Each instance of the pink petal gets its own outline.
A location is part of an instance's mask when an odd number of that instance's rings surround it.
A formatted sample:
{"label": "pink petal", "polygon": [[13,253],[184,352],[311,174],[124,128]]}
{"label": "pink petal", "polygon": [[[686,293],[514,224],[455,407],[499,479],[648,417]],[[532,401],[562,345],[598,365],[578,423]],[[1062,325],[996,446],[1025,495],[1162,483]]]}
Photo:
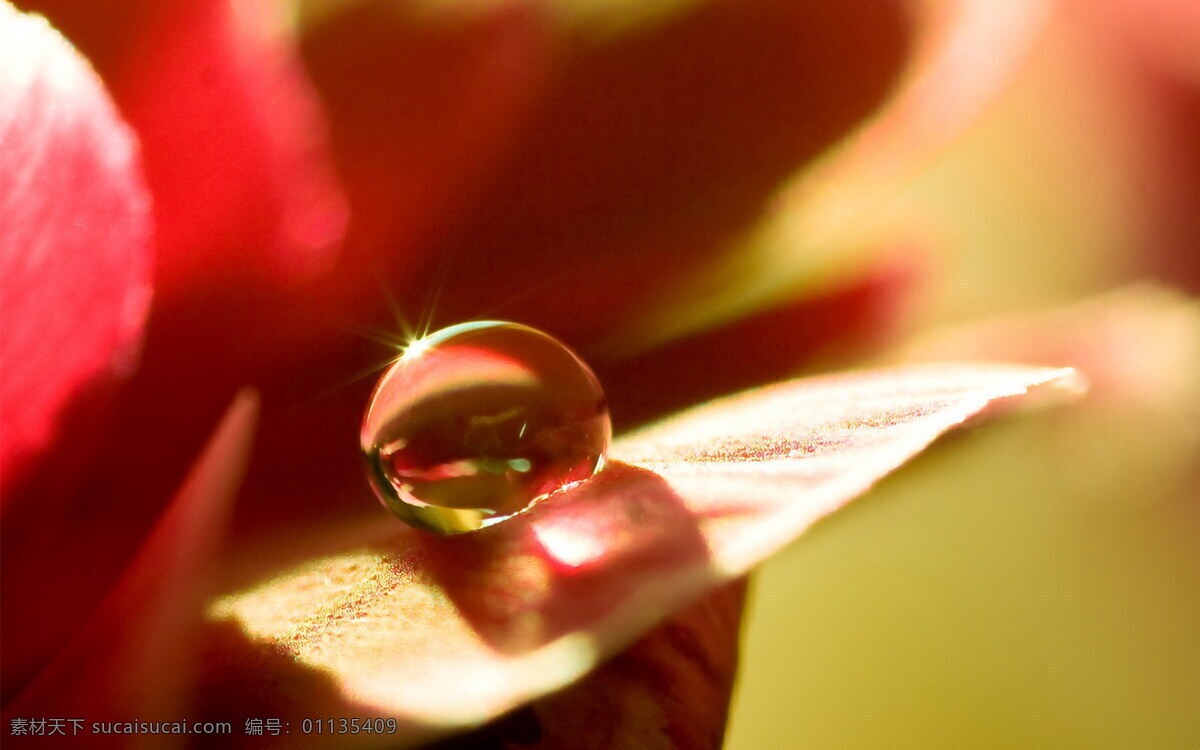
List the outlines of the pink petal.
{"label": "pink petal", "polygon": [[122,110],[142,140],[148,180],[153,191],[160,252],[155,277],[159,293],[166,298],[231,276],[269,286],[309,279],[330,267],[344,220],[344,210],[324,160],[320,117],[282,30],[282,19],[272,4],[244,4],[240,14],[232,3],[215,0],[176,0],[98,5],[79,0],[31,0],[27,4],[45,13],[96,64]]}
{"label": "pink petal", "polygon": [[6,3],[0,5],[0,164],[0,216],[4,217],[0,262],[5,324],[0,349],[5,374],[0,388],[0,456],[3,462],[0,485],[6,513],[15,499],[14,485],[33,468],[30,463],[70,428],[71,440],[62,444],[52,472],[59,478],[76,463],[71,453],[86,455],[89,448],[80,431],[89,427],[101,392],[114,380],[127,375],[135,365],[150,293],[150,236],[149,197],[142,181],[135,137],[121,121],[97,77],[82,58],[42,18],[21,15]]}
{"label": "pink petal", "polygon": [[[187,691],[196,666],[203,606],[210,589],[227,522],[242,477],[248,464],[258,407],[257,396],[249,391],[239,394],[188,477],[131,566],[90,619],[34,684],[6,709],[5,724],[13,717],[79,717],[91,721],[176,721],[187,717]],[[106,745],[124,746],[122,737],[110,736]],[[91,742],[105,743],[105,737],[89,736]],[[52,551],[44,564],[57,565]],[[37,570],[23,570],[24,575],[34,575]]]}
{"label": "pink petal", "polygon": [[[291,540],[289,556],[308,550],[307,562],[273,570],[266,581],[221,600],[212,612],[243,632],[241,650],[253,655],[254,673],[271,676],[274,715],[355,714],[397,717],[405,746],[433,735],[489,719],[578,678],[678,608],[761,561],[925,447],[941,433],[984,409],[994,400],[1023,393],[1033,385],[1063,382],[1071,371],[992,365],[945,365],[787,382],[716,402],[619,441],[613,451],[618,460],[592,480],[551,498],[509,521],[463,537],[435,538],[385,520],[324,533],[318,541]],[[237,710],[237,673],[215,661],[208,693],[222,698],[208,709],[215,715]]]}
{"label": "pink petal", "polygon": [[[158,224],[155,304],[147,326],[141,362],[104,443],[83,456],[91,470],[86,521],[104,526],[111,543],[96,551],[86,574],[60,584],[69,590],[55,609],[69,621],[86,611],[122,568],[198,450],[209,426],[238,388],[248,383],[287,392],[297,351],[342,333],[324,320],[337,314],[311,293],[335,260],[344,209],[326,163],[320,114],[276,14],[277,3],[234,4],[217,0],[177,0],[104,4],[71,0],[35,0],[94,61],[141,139]],[[119,516],[106,511],[115,504],[123,509]]]}

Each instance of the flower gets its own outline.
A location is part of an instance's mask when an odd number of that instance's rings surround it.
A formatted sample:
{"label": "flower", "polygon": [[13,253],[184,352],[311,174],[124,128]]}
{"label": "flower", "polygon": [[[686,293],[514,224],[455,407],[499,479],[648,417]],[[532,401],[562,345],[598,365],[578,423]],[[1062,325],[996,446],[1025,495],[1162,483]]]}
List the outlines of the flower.
{"label": "flower", "polygon": [[[462,7],[368,1],[306,10],[291,30],[253,5],[179,1],[96,9],[89,3],[33,2],[95,66],[99,80],[90,77],[76,53],[42,27],[30,32],[33,50],[76,72],[69,121],[14,120],[6,134],[35,143],[81,144],[46,169],[63,171],[79,208],[35,185],[28,191],[58,223],[19,216],[18,227],[57,227],[82,215],[90,231],[45,240],[56,256],[98,263],[4,279],[6,300],[38,298],[25,328],[40,353],[66,349],[80,319],[104,332],[84,337],[79,362],[5,349],[5,405],[5,460],[5,698],[14,698],[54,659],[132,559],[161,514],[235,392],[248,384],[262,395],[261,425],[229,537],[235,553],[284,538],[278,557],[307,552],[306,537],[372,514],[353,437],[370,382],[353,376],[380,363],[388,351],[345,327],[395,334],[390,302],[412,318],[507,317],[542,326],[593,356],[621,426],[635,425],[725,392],[780,377],[839,347],[871,351],[903,327],[925,269],[912,259],[939,244],[913,231],[915,251],[894,245],[901,232],[835,231],[849,210],[872,202],[938,146],[989,98],[1030,41],[1038,19],[1029,9],[938,15],[944,26],[916,24],[891,4],[682,3],[652,15],[636,8],[509,2]],[[200,600],[218,558],[195,531],[191,564],[162,577]],[[238,437],[214,441],[216,476],[236,486]],[[988,41],[979,78],[956,82],[955,66],[973,41]],[[167,564],[180,549],[153,547],[133,568]],[[803,169],[871,115],[876,118],[813,170]],[[830,248],[815,270],[783,247]],[[139,632],[127,612],[110,620],[117,642]],[[736,633],[726,612],[712,653],[725,653]],[[76,313],[81,279],[98,301]],[[104,685],[113,675],[98,667],[78,679]],[[944,214],[910,223],[927,233]],[[57,92],[48,82],[20,102]],[[91,148],[93,137],[116,142],[117,148]],[[9,420],[10,404],[32,416]]]}

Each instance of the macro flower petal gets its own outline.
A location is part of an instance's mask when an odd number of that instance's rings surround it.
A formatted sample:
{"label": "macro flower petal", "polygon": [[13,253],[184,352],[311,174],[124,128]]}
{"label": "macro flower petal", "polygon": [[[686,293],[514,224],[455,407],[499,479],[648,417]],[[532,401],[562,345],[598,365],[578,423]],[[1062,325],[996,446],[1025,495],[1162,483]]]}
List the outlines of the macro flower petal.
{"label": "macro flower petal", "polygon": [[273,679],[273,715],[302,716],[355,713],[396,718],[402,747],[492,718],[577,679],[679,608],[720,584],[740,576],[929,444],[938,435],[1001,399],[1040,384],[1064,384],[1072,371],[985,365],[945,365],[786,382],[712,403],[617,441],[614,462],[598,475],[501,524],[460,537],[439,537],[375,521],[326,530],[302,553],[294,538],[272,571],[268,549],[259,547],[253,560],[259,579],[217,602],[212,610],[236,659],[211,663],[212,716],[235,710],[245,670]]}
{"label": "macro flower petal", "polygon": [[[365,236],[351,239],[394,250],[378,260],[389,292],[407,316],[446,323],[478,317],[517,319],[579,344],[638,331],[638,322],[678,283],[725,254],[732,240],[756,224],[785,180],[858,125],[883,101],[906,61],[910,29],[900,2],[822,3],[712,0],[676,3],[663,13],[640,13],[625,3],[592,3],[585,9],[549,1],[487,3],[465,11],[450,3],[355,2],[322,16],[304,35],[305,57],[328,108],[343,174]],[[421,256],[406,256],[413,221],[423,228]],[[365,46],[369,65],[361,68],[349,39]],[[376,321],[384,326],[389,311],[377,301]]]}
{"label": "macro flower petal", "polygon": [[987,357],[1079,367],[1090,381],[1087,394],[1067,408],[1006,419],[942,444],[877,488],[868,502],[840,514],[804,544],[757,569],[728,747],[928,747],[1019,746],[1187,747],[1197,728],[1194,696],[1200,694],[1200,653],[1194,632],[1200,619],[1200,527],[1196,492],[1200,452],[1200,303],[1175,291],[1142,285],[1040,310],[1023,310],[931,330],[899,349],[888,361],[915,362],[934,357]]}
{"label": "macro flower petal", "polygon": [[21,4],[44,14],[95,64],[125,116],[142,140],[147,179],[154,194],[159,262],[155,275],[158,292],[168,298],[187,289],[233,278],[258,278],[258,283],[296,283],[322,273],[334,262],[346,211],[325,160],[321,118],[290,47],[279,7],[271,3],[234,3],[217,0],[173,0],[99,4],[77,0],[27,0]]}
{"label": "macro flower petal", "polygon": [[[69,716],[108,721],[177,721],[187,716],[191,684],[199,665],[203,608],[213,585],[228,522],[241,479],[249,463],[258,406],[256,394],[249,391],[239,394],[180,489],[128,569],[94,614],[33,684],[5,709],[5,717]],[[124,736],[92,737],[92,741],[115,747],[125,746]]]}
{"label": "macro flower petal", "polygon": [[54,440],[64,437],[65,421],[72,418],[86,426],[95,415],[89,413],[105,385],[128,374],[136,364],[150,292],[151,264],[149,198],[142,179],[135,138],[119,117],[98,78],[74,49],[40,17],[22,15],[6,3],[0,6],[0,171],[3,235],[0,247],[0,282],[3,286],[5,324],[0,353],[4,366],[0,444],[4,506],[17,499],[12,486]]}

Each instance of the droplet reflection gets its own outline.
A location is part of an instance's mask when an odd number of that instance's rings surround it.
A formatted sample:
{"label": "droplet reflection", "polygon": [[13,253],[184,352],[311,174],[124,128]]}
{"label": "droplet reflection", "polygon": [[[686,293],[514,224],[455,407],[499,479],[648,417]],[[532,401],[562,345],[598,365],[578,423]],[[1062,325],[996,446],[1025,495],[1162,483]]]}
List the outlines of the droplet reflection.
{"label": "droplet reflection", "polygon": [[360,446],[368,462],[371,484],[382,503],[403,520],[419,528],[446,534],[470,531],[501,521],[567,484],[588,478],[602,467],[611,436],[607,404],[600,385],[588,367],[562,343],[537,330],[513,322],[481,321],[447,327],[412,344],[384,375],[373,393],[362,427]]}

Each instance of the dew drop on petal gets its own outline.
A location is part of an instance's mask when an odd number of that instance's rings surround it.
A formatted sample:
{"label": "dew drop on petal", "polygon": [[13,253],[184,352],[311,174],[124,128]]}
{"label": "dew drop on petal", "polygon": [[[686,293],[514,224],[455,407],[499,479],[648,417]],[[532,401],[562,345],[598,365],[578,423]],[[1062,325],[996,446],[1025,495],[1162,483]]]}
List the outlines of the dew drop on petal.
{"label": "dew drop on petal", "polygon": [[412,343],[380,379],[366,410],[360,440],[371,483],[381,502],[402,520],[419,528],[444,534],[470,531],[502,521],[566,485],[586,479],[602,468],[612,435],[606,399],[598,381],[587,365],[561,342],[530,327],[508,322],[480,321],[450,326]]}

